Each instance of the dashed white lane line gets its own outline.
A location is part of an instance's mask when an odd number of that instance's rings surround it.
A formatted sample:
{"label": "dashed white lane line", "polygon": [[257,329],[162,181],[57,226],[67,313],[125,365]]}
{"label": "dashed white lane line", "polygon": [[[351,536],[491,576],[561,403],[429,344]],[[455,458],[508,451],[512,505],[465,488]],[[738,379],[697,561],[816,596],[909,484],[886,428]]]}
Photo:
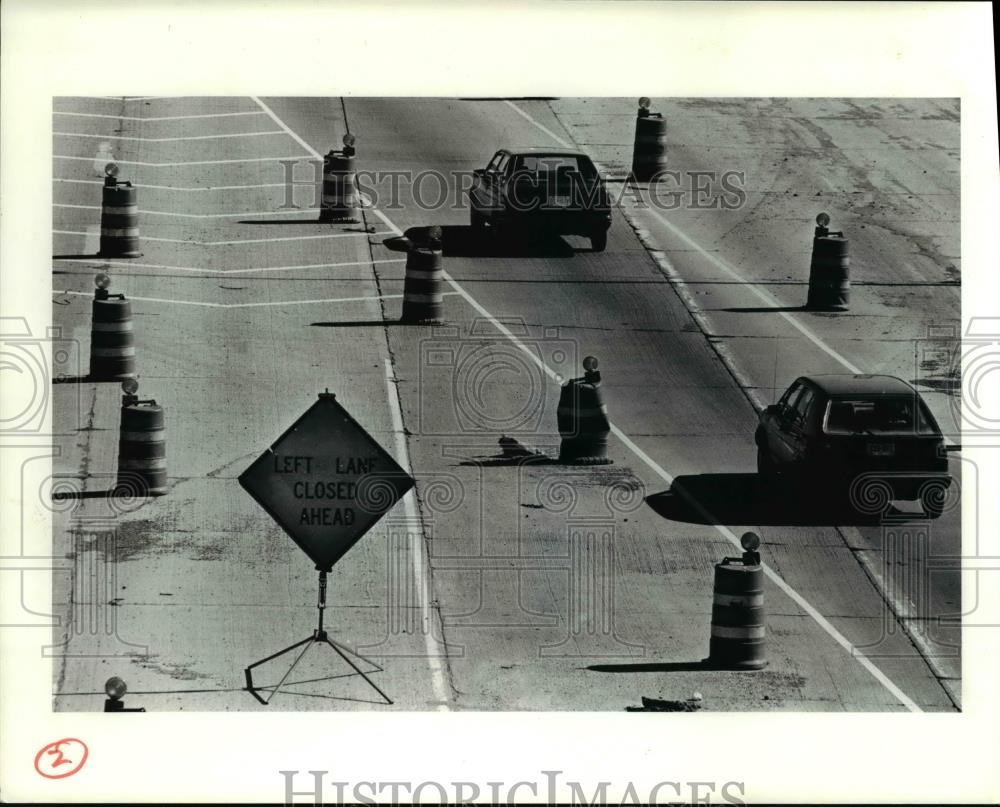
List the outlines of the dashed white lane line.
{"label": "dashed white lane line", "polygon": [[124,268],[145,268],[221,275],[258,273],[361,266],[369,266],[373,263],[382,264],[405,263],[405,259],[386,259],[333,263],[251,268],[243,269],[214,269],[201,267],[176,266],[137,262],[127,259],[103,259],[99,257],[91,258],[58,259],[58,263],[88,264],[98,268],[113,266]]}
{"label": "dashed white lane line", "polygon": [[[922,712],[921,708],[839,631],[813,606],[766,564],[762,564],[765,575],[816,622],[819,626],[860,664],[889,692],[911,712]],[[559,376],[505,326],[468,294],[445,271],[444,276],[463,297],[474,308],[520,349],[553,380],[557,380]],[[630,450],[669,485],[673,485],[673,476],[645,452],[620,429],[612,423],[611,432]],[[736,547],[742,548],[736,535],[727,527],[721,524],[697,501],[691,502],[722,536]],[[571,147],[568,143],[545,127],[512,102],[505,101],[523,117],[565,147]],[[663,220],[670,228],[694,248],[719,264],[725,263],[712,255]],[[789,318],[796,326],[811,334],[808,330]],[[726,266],[726,271],[738,277],[734,271]],[[813,335],[813,339],[821,344],[821,340]],[[760,295],[765,295],[751,286]],[[770,298],[769,303],[777,302]]]}
{"label": "dashed white lane line", "polygon": [[192,141],[275,135],[285,134],[279,130],[269,130],[267,131],[191,136],[163,137],[153,137],[95,134],[86,133],[56,132],[51,133],[56,137],[74,137],[103,140],[112,140],[135,141],[151,143],[162,142]]}
{"label": "dashed white lane line", "polygon": [[105,118],[119,120],[140,121],[145,122],[164,121],[198,119],[243,116],[253,116],[265,114],[261,111],[256,111],[201,114],[172,116],[156,116],[150,117],[122,116],[110,114],[87,113],[63,111],[56,111],[52,114],[67,116],[95,118]]}
{"label": "dashed white lane line", "polygon": [[[424,551],[420,518],[415,502],[415,490],[410,490],[403,499],[408,524],[417,532],[416,540],[410,540],[413,574],[419,588],[419,596],[422,632],[435,695],[438,700],[438,711],[447,711],[448,697],[444,672],[441,661],[442,651],[436,645],[433,629],[433,617],[430,606],[432,595],[430,588],[430,577]],[[408,474],[413,475],[405,437],[398,386],[391,360],[384,358],[385,375],[392,426],[395,437],[397,462]]]}
{"label": "dashed white lane line", "polygon": [[[266,157],[195,161],[167,162],[156,162],[158,163],[117,159],[113,157],[107,161],[123,165],[133,165],[152,168],[175,167],[263,162],[276,162],[302,159],[305,155],[289,155]],[[53,155],[53,159],[80,161],[92,163],[96,158],[71,155]]]}
{"label": "dashed white lane line", "polygon": [[[240,185],[224,185],[205,187],[190,187],[141,183],[136,185],[137,188],[189,192],[200,192],[256,189],[265,188],[286,187],[286,183],[267,183]],[[95,179],[80,179],[58,178],[53,177],[53,182],[95,185],[104,185],[103,180]]]}
{"label": "dashed white lane line", "polygon": [[[238,245],[249,244],[325,239],[348,238],[353,238],[394,234],[390,231],[379,231],[377,232],[347,232],[328,234],[279,237],[252,239],[245,239],[225,241],[201,241],[185,239],[177,239],[158,237],[142,236],[140,240],[145,241],[186,244],[200,246]],[[53,233],[69,235],[89,235],[89,231],[53,230]]]}
{"label": "dashed white lane line", "polygon": [[536,127],[565,148],[573,148],[573,145],[568,142],[550,130],[523,110],[516,104],[508,99],[504,103]]}
{"label": "dashed white lane line", "polygon": [[[766,564],[761,565],[768,578],[801,608],[830,636],[866,669],[874,678],[910,711],[921,712],[921,708],[829,622],[822,614]],[[457,283],[448,273],[444,272],[444,277],[469,304],[523,352],[550,378],[561,384],[561,377],[515,335]],[[612,422],[609,429],[622,443],[669,485],[673,484],[674,477],[634,442],[629,436]],[[736,548],[742,549],[739,539],[729,528],[721,524],[695,500],[691,500],[692,504],[707,521]]]}
{"label": "dashed white lane line", "polygon": [[[389,294],[387,295],[374,295],[340,298],[322,298],[295,300],[271,301],[244,303],[220,303],[128,295],[127,299],[133,301],[149,302],[226,309],[322,304],[328,304],[375,301],[389,299],[401,299],[404,294]],[[84,292],[69,290],[58,291],[53,289],[53,295],[66,295],[86,297],[93,297],[93,292]],[[458,292],[449,292],[448,295],[454,295]]]}
{"label": "dashed white lane line", "polygon": [[715,266],[745,286],[752,293],[769,307],[775,309],[777,313],[811,342],[853,374],[861,374],[862,370],[830,346],[796,317],[785,311],[780,310],[783,304],[774,296],[742,276],[720,257],[702,246],[684,233],[659,212],[648,206],[645,211],[655,218],[675,236]]}
{"label": "dashed white lane line", "polygon": [[[686,244],[718,268],[741,283],[746,285],[751,292],[770,307],[779,309],[783,306],[774,296],[748,281],[719,256],[706,249],[689,237],[652,207],[647,207],[646,211]],[[814,344],[833,358],[852,373],[859,375],[862,371],[838,352],[828,345],[811,330],[788,312],[777,310],[780,315]],[[573,149],[572,145],[539,122],[513,102],[508,100],[504,102],[537,128],[545,133],[562,146]]]}
{"label": "dashed white lane line", "polygon": [[[420,604],[426,650],[434,691],[439,700],[439,710],[448,710],[448,691],[438,649],[434,645],[431,628],[432,622],[430,581],[428,567],[424,560],[422,529],[414,540],[410,542],[412,548],[413,568]],[[397,455],[401,466],[408,470],[410,466],[394,370],[391,361],[387,358],[385,364],[391,414],[397,443]],[[289,127],[260,99],[252,96],[253,100],[297,143],[317,159],[322,159],[321,155]],[[415,494],[411,490],[404,499],[408,519],[415,524],[420,524],[413,498]],[[380,211],[370,206],[370,210],[384,222],[395,235],[402,232]],[[372,263],[380,263],[385,261],[372,261]]]}

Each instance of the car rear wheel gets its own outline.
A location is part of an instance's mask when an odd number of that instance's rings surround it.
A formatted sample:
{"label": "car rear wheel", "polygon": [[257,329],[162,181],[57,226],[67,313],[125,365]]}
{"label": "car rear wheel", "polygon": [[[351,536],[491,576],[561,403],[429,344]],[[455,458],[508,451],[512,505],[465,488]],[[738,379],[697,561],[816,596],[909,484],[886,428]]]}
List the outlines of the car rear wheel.
{"label": "car rear wheel", "polygon": [[605,250],[607,243],[607,230],[601,230],[603,231],[593,233],[590,238],[592,252],[602,252]]}

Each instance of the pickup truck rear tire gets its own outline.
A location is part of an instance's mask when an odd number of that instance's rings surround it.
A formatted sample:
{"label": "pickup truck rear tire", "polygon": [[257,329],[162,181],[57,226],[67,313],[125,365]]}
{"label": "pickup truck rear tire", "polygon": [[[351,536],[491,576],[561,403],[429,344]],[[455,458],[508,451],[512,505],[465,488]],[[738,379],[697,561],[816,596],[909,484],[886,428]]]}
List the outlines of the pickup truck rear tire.
{"label": "pickup truck rear tire", "polygon": [[601,230],[603,231],[593,233],[590,238],[592,252],[602,252],[605,250],[607,243],[607,230]]}

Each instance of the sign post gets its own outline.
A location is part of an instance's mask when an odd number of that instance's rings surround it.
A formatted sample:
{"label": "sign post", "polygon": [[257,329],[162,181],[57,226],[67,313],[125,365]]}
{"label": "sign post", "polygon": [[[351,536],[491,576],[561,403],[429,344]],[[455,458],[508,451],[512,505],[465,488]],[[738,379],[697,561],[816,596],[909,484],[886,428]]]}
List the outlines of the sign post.
{"label": "sign post", "polygon": [[[269,704],[310,648],[317,643],[329,646],[390,705],[391,700],[350,657],[356,657],[373,667],[367,673],[382,671],[382,667],[348,647],[331,639],[324,626],[328,574],[339,560],[370,528],[412,488],[414,481],[376,441],[341,406],[328,390],[238,478],[240,483],[316,565],[319,574],[318,625],[310,636],[245,668],[246,689],[263,704]],[[301,651],[281,679],[266,699],[261,697],[252,677],[252,669],[301,647]]]}

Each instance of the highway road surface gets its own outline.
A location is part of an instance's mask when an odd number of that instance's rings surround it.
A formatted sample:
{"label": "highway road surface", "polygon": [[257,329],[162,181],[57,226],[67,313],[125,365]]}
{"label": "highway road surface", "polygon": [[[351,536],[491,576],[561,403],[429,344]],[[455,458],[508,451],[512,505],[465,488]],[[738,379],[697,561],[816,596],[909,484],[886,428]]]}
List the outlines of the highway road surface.
{"label": "highway road surface", "polygon": [[[60,443],[53,484],[76,494],[55,508],[54,549],[72,562],[55,576],[55,709],[98,712],[110,675],[128,681],[127,704],[154,710],[625,710],[646,698],[683,702],[699,691],[706,711],[954,711],[961,705],[958,568],[961,530],[957,506],[933,522],[903,502],[879,523],[841,523],[812,508],[762,495],[755,469],[757,412],[802,373],[887,372],[917,384],[946,432],[954,435],[957,382],[945,358],[959,325],[958,108],[946,101],[664,100],[671,165],[682,172],[744,172],[745,199],[735,208],[642,205],[642,188],[625,188],[636,109],[628,99],[154,98],[56,98],[53,119],[53,321],[71,343],[77,375],[53,386]],[[327,389],[416,480],[416,488],[339,562],[329,578],[329,635],[380,664],[372,677],[394,702],[388,706],[333,653],[313,649],[268,707],[244,689],[244,667],[310,634],[316,622],[316,574],[310,561],[237,483],[237,476]],[[620,199],[604,253],[574,235],[508,245],[471,232],[461,183],[503,146],[581,147],[601,165]],[[115,479],[121,390],[86,378],[94,275],[103,270],[133,305],[140,398],[155,398],[166,412],[169,491],[140,501],[106,496]],[[762,537],[767,668],[754,672],[707,667],[715,563],[739,553],[738,538],[750,529]],[[610,421],[609,465],[560,465],[556,411],[561,381],[577,376],[587,355],[598,357]],[[851,240],[852,306],[844,315],[803,311],[814,216],[825,210]],[[431,224],[443,227],[444,325],[400,324],[406,255],[400,237],[420,241]],[[353,222],[318,223],[312,165],[351,132],[369,191]],[[138,191],[141,258],[98,259],[103,155],[110,154]],[[276,684],[289,664],[277,660],[254,671],[264,685]],[[957,451],[948,453],[956,481],[976,479]],[[289,191],[282,161],[301,160]]]}

